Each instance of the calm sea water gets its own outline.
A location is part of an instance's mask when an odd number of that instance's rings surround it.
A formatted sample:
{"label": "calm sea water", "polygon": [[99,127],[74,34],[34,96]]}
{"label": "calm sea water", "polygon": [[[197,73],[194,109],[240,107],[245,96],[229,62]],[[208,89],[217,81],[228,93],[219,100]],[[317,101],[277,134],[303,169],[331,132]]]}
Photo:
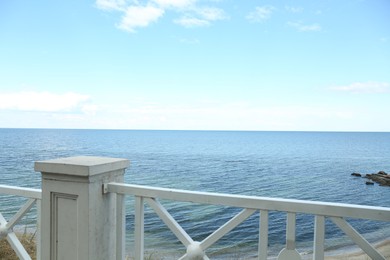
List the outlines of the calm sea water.
{"label": "calm sea water", "polygon": [[[127,183],[203,191],[335,202],[339,202],[390,207],[390,187],[366,186],[364,178],[354,178],[349,175],[353,172],[368,173],[383,171],[390,172],[390,133],[300,132],[186,131],[72,130],[23,129],[0,129],[0,168],[1,184],[40,188],[40,174],[33,171],[34,161],[81,155],[118,157],[130,159],[132,165],[127,169],[125,178]],[[233,216],[239,209],[169,202],[163,202],[184,228],[195,240],[201,240]],[[256,251],[258,235],[258,214],[245,222],[210,250],[210,254],[250,254]],[[150,209],[146,209],[145,231],[146,247],[162,251],[169,247],[174,250],[181,248],[180,244],[165,226]],[[270,240],[271,252],[277,252],[285,242],[285,213],[272,212],[270,216]],[[352,220],[351,224],[370,240],[381,239],[390,236],[388,224],[377,222]],[[298,244],[308,248],[313,238],[313,216],[297,215],[297,236]],[[327,246],[331,247],[334,242],[350,243],[343,236],[339,242],[336,238],[344,234],[333,224],[327,223]],[[1,196],[0,209],[6,216],[17,210],[18,200],[7,196]],[[128,242],[131,247],[133,223],[132,199],[128,198],[127,214]],[[225,246],[232,246],[234,252],[228,252]]]}

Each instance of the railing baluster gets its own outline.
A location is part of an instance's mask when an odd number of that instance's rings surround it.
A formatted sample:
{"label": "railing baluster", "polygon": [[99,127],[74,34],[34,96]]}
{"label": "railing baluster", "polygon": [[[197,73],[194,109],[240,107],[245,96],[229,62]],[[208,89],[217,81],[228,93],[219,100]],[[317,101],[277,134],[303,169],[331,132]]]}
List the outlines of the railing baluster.
{"label": "railing baluster", "polygon": [[41,199],[38,199],[36,202],[37,215],[36,234],[35,238],[36,242],[36,256],[37,260],[41,260],[41,213],[42,203]]}
{"label": "railing baluster", "polygon": [[120,194],[116,194],[116,259],[119,260],[125,259],[125,231],[126,233],[125,226],[125,204],[124,195]]}
{"label": "railing baluster", "polygon": [[373,259],[378,260],[386,260],[384,256],[379,253],[366,239],[362,236],[346,221],[343,218],[339,217],[331,217],[331,220],[353,240],[367,255]]}
{"label": "railing baluster", "polygon": [[292,212],[288,212],[287,215],[286,239],[286,246],[279,254],[277,259],[280,260],[300,260],[302,259],[300,255],[296,249],[295,248],[295,243],[296,223],[296,213]]}
{"label": "railing baluster", "polygon": [[314,240],[314,245],[313,260],[323,260],[324,258],[324,253],[325,233],[325,218],[324,216],[316,215],[315,218]]}
{"label": "railing baluster", "polygon": [[259,235],[259,239],[258,256],[259,260],[266,260],[268,256],[268,230],[269,226],[268,221],[268,211],[266,210],[260,210],[260,222]]}
{"label": "railing baluster", "polygon": [[286,234],[286,248],[289,250],[295,250],[295,240],[296,222],[296,214],[294,213],[288,212],[287,215],[287,229]]}
{"label": "railing baluster", "polygon": [[135,247],[135,260],[143,260],[144,254],[144,206],[143,197],[136,196],[135,199],[135,226],[134,237],[135,243],[134,241]]}

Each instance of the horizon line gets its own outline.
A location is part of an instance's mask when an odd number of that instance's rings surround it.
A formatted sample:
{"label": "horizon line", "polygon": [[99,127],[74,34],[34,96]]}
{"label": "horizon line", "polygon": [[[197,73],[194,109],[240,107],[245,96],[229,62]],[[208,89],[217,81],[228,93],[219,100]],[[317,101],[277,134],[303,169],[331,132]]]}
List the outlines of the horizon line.
{"label": "horizon line", "polygon": [[250,130],[218,129],[154,129],[120,128],[114,129],[116,128],[67,128],[45,127],[0,127],[0,129],[10,129],[43,130],[87,130],[110,131],[188,131],[197,132],[195,131],[202,132],[307,132],[330,133],[390,133],[390,131],[372,131],[350,130]]}

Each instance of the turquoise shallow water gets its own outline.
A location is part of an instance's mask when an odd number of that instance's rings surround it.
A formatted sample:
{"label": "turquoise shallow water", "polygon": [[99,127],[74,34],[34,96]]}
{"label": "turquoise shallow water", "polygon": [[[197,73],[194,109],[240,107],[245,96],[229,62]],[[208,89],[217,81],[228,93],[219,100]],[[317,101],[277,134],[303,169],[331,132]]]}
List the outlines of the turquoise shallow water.
{"label": "turquoise shallow water", "polygon": [[[40,175],[32,170],[34,161],[79,155],[89,155],[127,158],[131,160],[131,166],[126,172],[126,182],[130,183],[192,190],[275,197],[349,203],[390,207],[390,187],[366,186],[363,178],[354,178],[349,175],[353,172],[370,173],[382,170],[390,173],[390,133],[289,132],[246,132],[224,131],[136,131],[114,130],[60,130],[38,129],[0,129],[0,172],[3,184],[40,188]],[[194,205],[170,202],[164,202],[171,214],[175,216],[189,234],[197,240],[201,240],[231,217],[238,209],[214,206]],[[249,254],[256,251],[258,235],[258,214],[249,219],[225,238],[211,251],[220,254],[240,254],[241,250]],[[147,208],[145,217],[146,247],[162,250],[170,248],[176,251],[180,244],[153,212]],[[270,213],[270,239],[271,251],[276,252],[284,245],[285,214],[274,212]],[[375,222],[352,220],[353,226],[372,240],[390,236],[388,230],[389,225]],[[298,215],[297,241],[304,247],[309,247],[313,237],[313,216]],[[7,196],[1,196],[0,209],[6,216],[17,210],[18,200]],[[127,216],[128,244],[132,244],[133,217],[132,212],[132,198],[127,199]],[[343,235],[341,231],[329,222],[326,229],[330,247],[336,237]],[[234,253],[223,248],[232,246]]]}

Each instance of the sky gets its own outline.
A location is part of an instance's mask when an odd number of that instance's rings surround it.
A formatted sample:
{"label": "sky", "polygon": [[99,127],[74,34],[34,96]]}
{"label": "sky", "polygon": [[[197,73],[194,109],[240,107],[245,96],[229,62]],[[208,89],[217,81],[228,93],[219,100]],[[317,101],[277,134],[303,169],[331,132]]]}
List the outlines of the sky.
{"label": "sky", "polygon": [[390,0],[263,1],[257,0],[238,1],[228,0],[63,0],[1,0],[0,5],[0,128],[137,129],[287,131],[390,131]]}

